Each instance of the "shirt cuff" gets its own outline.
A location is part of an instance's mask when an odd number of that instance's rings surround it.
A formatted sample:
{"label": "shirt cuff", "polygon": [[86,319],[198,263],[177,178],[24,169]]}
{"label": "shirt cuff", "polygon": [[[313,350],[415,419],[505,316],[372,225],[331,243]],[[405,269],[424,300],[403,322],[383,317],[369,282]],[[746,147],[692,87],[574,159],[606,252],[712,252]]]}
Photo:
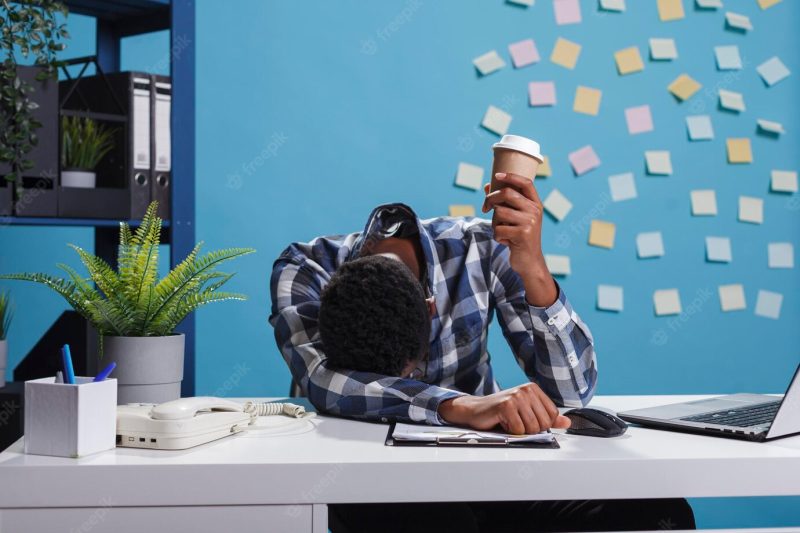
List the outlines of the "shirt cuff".
{"label": "shirt cuff", "polygon": [[440,404],[446,400],[466,395],[465,393],[436,386],[431,386],[413,397],[409,411],[409,416],[412,420],[426,423],[430,425],[445,425],[448,423],[439,415],[438,411]]}
{"label": "shirt cuff", "polygon": [[538,307],[529,305],[529,310],[532,316],[536,317],[544,323],[552,334],[556,336],[568,328],[573,321],[573,309],[566,296],[558,283],[554,280],[558,292],[558,296],[555,302],[548,307]]}

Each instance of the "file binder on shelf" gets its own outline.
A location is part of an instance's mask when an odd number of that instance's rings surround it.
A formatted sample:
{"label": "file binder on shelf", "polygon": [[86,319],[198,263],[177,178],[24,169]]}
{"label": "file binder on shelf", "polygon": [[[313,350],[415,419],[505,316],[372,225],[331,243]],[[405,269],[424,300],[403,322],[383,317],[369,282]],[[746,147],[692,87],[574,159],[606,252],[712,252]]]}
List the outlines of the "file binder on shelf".
{"label": "file binder on shelf", "polygon": [[158,216],[166,220],[170,219],[171,211],[171,112],[172,88],[171,79],[166,76],[152,75],[151,124],[151,172],[152,180],[150,186],[151,200],[158,201]]}

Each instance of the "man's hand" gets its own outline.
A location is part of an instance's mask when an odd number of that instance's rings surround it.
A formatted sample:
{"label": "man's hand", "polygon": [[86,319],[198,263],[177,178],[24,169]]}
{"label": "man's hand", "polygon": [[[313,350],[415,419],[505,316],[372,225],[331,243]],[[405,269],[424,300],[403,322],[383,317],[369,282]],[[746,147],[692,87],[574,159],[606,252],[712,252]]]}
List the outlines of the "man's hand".
{"label": "man's hand", "polygon": [[486,195],[482,209],[484,213],[494,209],[492,221],[495,241],[510,247],[510,267],[521,276],[526,289],[526,300],[532,305],[539,307],[547,307],[553,304],[558,296],[557,288],[547,268],[541,248],[541,232],[543,212],[542,203],[531,179],[514,174],[497,173],[494,177],[506,187],[490,193],[489,183],[484,188]]}
{"label": "man's hand", "polygon": [[512,434],[533,434],[553,428],[569,428],[570,420],[559,414],[554,402],[534,383],[528,383],[517,387],[486,396],[462,396],[442,402],[439,407],[439,415],[447,422],[454,425],[466,426],[478,430],[490,430],[499,425],[506,432]]}

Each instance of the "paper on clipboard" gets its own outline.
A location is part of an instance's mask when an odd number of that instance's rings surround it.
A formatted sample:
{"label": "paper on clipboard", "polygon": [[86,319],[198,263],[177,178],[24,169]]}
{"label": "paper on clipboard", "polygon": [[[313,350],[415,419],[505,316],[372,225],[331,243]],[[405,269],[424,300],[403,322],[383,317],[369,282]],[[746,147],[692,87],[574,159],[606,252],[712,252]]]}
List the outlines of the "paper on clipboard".
{"label": "paper on clipboard", "polygon": [[397,442],[439,442],[444,440],[453,442],[457,441],[481,443],[491,443],[495,442],[507,444],[520,443],[550,443],[555,441],[555,435],[549,432],[545,432],[529,435],[514,435],[485,431],[478,431],[468,428],[446,426],[438,427],[423,426],[400,423],[396,423],[392,436]]}

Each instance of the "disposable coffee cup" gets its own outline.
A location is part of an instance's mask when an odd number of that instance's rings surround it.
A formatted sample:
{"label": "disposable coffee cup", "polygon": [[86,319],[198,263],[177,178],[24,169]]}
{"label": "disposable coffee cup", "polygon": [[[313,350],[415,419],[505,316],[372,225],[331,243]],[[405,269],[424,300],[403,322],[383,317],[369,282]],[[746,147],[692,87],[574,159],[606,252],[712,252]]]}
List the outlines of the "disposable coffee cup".
{"label": "disposable coffee cup", "polygon": [[511,173],[534,179],[539,165],[543,160],[538,142],[524,137],[515,135],[504,135],[500,141],[492,146],[494,153],[491,180],[491,191],[495,191],[507,185],[496,180],[495,173]]}

